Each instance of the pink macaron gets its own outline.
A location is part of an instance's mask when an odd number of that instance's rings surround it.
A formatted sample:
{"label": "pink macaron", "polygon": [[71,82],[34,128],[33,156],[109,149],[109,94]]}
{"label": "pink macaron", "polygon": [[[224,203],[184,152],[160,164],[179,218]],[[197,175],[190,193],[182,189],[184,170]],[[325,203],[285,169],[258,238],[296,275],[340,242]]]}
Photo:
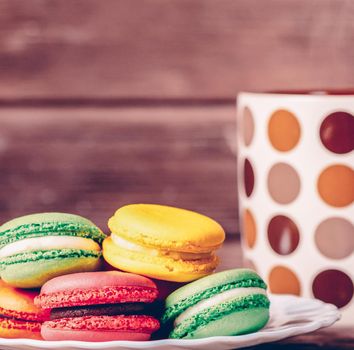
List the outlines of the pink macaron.
{"label": "pink macaron", "polygon": [[65,340],[94,341],[94,342],[120,340],[134,340],[138,341],[149,340],[152,334],[159,329],[159,322],[154,315],[154,302],[158,296],[158,290],[154,282],[143,276],[115,271],[79,273],[57,277],[49,281],[42,287],[40,295],[36,297],[35,303],[44,309],[50,309],[50,321],[45,322],[42,326],[41,332],[43,339],[52,341]]}

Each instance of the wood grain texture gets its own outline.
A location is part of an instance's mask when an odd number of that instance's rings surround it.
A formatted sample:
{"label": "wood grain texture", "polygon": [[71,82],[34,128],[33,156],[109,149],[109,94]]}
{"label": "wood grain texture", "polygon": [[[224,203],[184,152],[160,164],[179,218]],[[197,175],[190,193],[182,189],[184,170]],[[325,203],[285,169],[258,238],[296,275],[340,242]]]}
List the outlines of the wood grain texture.
{"label": "wood grain texture", "polygon": [[277,342],[247,348],[247,350],[352,350],[354,347],[354,341],[353,330],[349,327],[343,327],[331,326],[331,327],[316,331],[305,335],[297,336]]}
{"label": "wood grain texture", "polygon": [[219,1],[207,0],[119,0],[66,0],[0,0],[0,97],[7,99],[23,97],[104,97],[199,98],[233,98],[239,90],[257,90],[354,86],[354,81],[354,20],[354,2],[350,0],[223,0]]}
{"label": "wood grain texture", "polygon": [[160,203],[178,206],[202,212],[220,221],[228,232],[235,234],[238,230],[237,215],[236,160],[228,145],[228,138],[235,136],[235,113],[234,107],[128,108],[0,108],[0,223],[10,218],[32,212],[51,211],[61,211],[77,213],[90,218],[106,231],[106,221],[118,207],[131,203]]}

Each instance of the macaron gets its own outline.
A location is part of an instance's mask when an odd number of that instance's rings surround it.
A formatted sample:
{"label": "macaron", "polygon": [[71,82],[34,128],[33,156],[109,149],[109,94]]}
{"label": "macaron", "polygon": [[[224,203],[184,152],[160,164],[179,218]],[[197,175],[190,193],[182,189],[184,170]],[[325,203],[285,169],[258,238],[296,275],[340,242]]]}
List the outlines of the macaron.
{"label": "macaron", "polygon": [[173,207],[149,204],[133,204],[122,207],[115,212],[114,216],[109,219],[108,225],[112,233],[110,237],[103,241],[103,256],[109,264],[121,270],[135,273],[162,280],[178,282],[188,282],[210,274],[215,270],[219,261],[215,253],[225,239],[225,233],[220,224],[210,218],[195,212]]}
{"label": "macaron", "polygon": [[158,320],[152,316],[154,308],[153,303],[158,295],[158,290],[155,284],[149,279],[142,276],[116,271],[102,271],[98,272],[77,273],[58,277],[49,281],[42,287],[40,295],[35,300],[35,304],[44,309],[50,309],[50,321],[44,322],[41,332],[43,338],[50,341],[67,340],[74,340],[95,342],[119,340],[133,340],[138,341],[149,340],[152,333],[158,330],[160,325]]}
{"label": "macaron", "polygon": [[18,338],[41,339],[40,330],[42,322],[48,318],[48,313],[34,305],[34,298],[39,294],[36,291],[22,290],[11,287],[7,285],[2,281],[0,281],[0,338]]}
{"label": "macaron", "polygon": [[100,266],[101,249],[100,244],[106,236],[97,226],[90,221],[77,215],[61,213],[42,213],[24,216],[7,222],[0,227],[0,275],[5,282],[15,287],[26,288],[35,288],[40,287],[47,281],[54,277],[70,273],[97,270]]}
{"label": "macaron", "polygon": [[269,318],[269,307],[270,303],[266,293],[266,284],[254,271],[247,269],[232,269],[199,279],[180,288],[167,297],[165,305],[165,311],[162,317],[162,324],[166,327],[171,327],[170,338],[192,339],[216,336],[227,336],[245,334],[257,331],[266,325]]}

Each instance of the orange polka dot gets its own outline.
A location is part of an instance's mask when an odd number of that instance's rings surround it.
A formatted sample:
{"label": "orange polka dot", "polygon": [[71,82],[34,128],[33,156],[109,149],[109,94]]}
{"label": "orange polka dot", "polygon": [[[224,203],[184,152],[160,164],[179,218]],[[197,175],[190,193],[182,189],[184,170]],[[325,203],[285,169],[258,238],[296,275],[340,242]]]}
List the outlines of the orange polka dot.
{"label": "orange polka dot", "polygon": [[250,210],[246,209],[244,213],[243,219],[244,229],[244,236],[246,243],[249,248],[253,248],[255,244],[257,234],[256,231],[256,224],[252,214],[251,214]]}
{"label": "orange polka dot", "polygon": [[347,166],[343,165],[333,165],[323,170],[318,179],[318,184],[317,184],[319,193],[322,199],[328,204],[335,207],[343,207],[348,205],[352,203],[354,199],[354,173],[352,169]]}
{"label": "orange polka dot", "polygon": [[269,286],[272,293],[283,294],[289,294],[300,295],[301,292],[301,288],[299,280],[293,271],[286,267],[282,266],[275,266],[271,271],[269,275]]}
{"label": "orange polka dot", "polygon": [[301,132],[299,123],[295,115],[287,110],[282,109],[274,112],[271,117],[269,121],[268,128],[268,134],[270,141],[274,148],[280,151],[285,152],[290,150],[294,148],[299,141]]}

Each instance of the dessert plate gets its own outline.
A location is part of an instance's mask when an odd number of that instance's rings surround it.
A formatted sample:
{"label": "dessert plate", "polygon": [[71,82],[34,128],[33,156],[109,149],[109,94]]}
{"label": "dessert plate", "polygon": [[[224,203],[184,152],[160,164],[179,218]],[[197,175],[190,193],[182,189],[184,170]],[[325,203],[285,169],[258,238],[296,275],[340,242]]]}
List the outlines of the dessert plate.
{"label": "dessert plate", "polygon": [[24,339],[8,339],[0,338],[0,349],[33,350],[44,349],[63,350],[102,349],[106,350],[149,349],[169,350],[176,349],[177,350],[186,349],[221,350],[236,349],[280,340],[292,336],[308,333],[324,327],[330,326],[340,318],[340,314],[337,308],[333,305],[324,303],[318,300],[286,295],[270,295],[271,304],[270,313],[270,320],[265,328],[255,333],[237,336],[228,336],[214,337],[192,340],[186,340],[168,339],[145,342],[123,341],[103,342],[99,343],[72,341],[67,341],[53,342]]}

